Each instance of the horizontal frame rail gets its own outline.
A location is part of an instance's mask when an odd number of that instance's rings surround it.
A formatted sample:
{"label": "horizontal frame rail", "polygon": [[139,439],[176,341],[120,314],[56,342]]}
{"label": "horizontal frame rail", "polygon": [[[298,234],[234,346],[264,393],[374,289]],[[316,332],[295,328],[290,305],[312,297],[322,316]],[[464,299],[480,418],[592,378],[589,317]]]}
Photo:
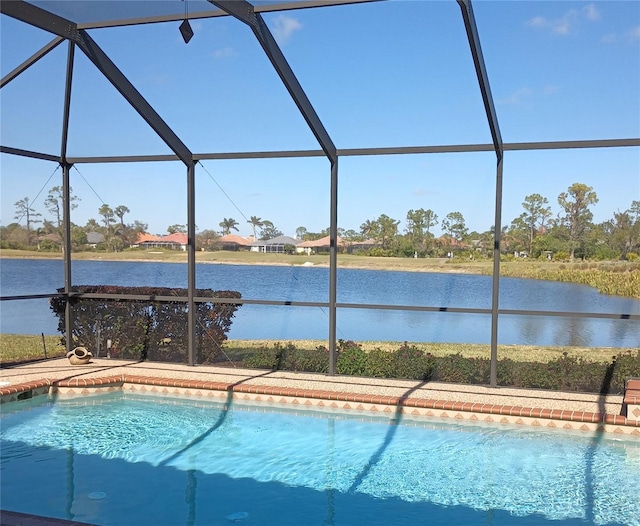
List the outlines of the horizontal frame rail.
{"label": "horizontal frame rail", "polygon": [[[335,303],[336,308],[403,311],[436,312],[488,315],[492,313],[491,308],[477,308],[407,305]],[[614,319],[640,321],[640,314],[584,312],[550,311],[509,309],[499,309],[497,314],[507,316],[567,317],[572,318]],[[280,306],[329,308],[329,302],[248,299],[240,298],[214,298],[195,296],[193,302],[200,303],[231,304],[243,305],[241,304]],[[181,302],[188,303],[188,296],[165,296],[91,293],[70,293],[69,299],[102,299],[132,301]],[[11,296],[0,297],[0,301],[39,299],[58,297],[65,297],[64,292],[54,294],[46,294]]]}
{"label": "horizontal frame rail", "polygon": [[[494,152],[493,144],[460,144],[458,145],[443,145],[342,149],[337,149],[337,157],[384,155],[399,155],[449,153],[467,153]],[[577,141],[554,141],[503,143],[503,151],[521,151],[606,148],[640,147],[640,138],[622,138],[618,139],[583,140]],[[283,150],[281,151],[231,152],[209,153],[192,153],[193,162],[204,160],[224,160],[321,157],[327,157],[322,150]],[[71,164],[152,162],[173,162],[182,160],[176,155],[170,154],[160,154],[158,155],[119,156],[83,157],[68,157],[67,162]],[[29,151],[0,145],[0,153],[37,158],[57,162],[61,162],[59,156],[43,153]]]}

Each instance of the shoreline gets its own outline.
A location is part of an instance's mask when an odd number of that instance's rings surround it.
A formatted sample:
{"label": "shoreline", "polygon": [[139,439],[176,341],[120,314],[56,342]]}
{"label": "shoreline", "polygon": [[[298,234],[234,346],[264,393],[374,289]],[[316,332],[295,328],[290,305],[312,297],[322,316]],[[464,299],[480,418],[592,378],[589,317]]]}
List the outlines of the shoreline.
{"label": "shoreline", "polygon": [[[339,255],[337,268],[348,269],[380,271],[446,273],[470,274],[479,275],[486,274],[483,268],[493,264],[488,260],[482,260],[474,265],[467,263],[452,263],[445,259],[425,258],[418,259],[408,258],[381,258],[366,256]],[[281,266],[292,267],[329,268],[329,262],[321,259],[329,259],[325,256],[317,256],[250,253],[249,259],[225,258],[217,258],[205,259],[196,257],[196,264],[255,266]],[[156,253],[159,257],[137,257],[124,253],[108,254],[82,253],[75,253],[71,261],[98,261],[140,263],[187,263],[186,254],[181,252],[176,254]],[[0,263],[4,259],[52,260],[50,261],[62,260],[62,256],[32,253],[24,254],[12,253],[7,255],[0,249]],[[272,258],[296,258],[292,261],[276,260],[268,260]],[[216,254],[214,253],[196,253],[200,254]],[[426,263],[420,266],[421,261]]]}

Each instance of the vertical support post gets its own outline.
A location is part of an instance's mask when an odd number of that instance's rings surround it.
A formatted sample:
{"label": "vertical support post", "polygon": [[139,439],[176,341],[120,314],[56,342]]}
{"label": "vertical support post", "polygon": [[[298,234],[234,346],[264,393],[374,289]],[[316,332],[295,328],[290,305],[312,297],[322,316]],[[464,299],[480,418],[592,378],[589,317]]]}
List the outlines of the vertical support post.
{"label": "vertical support post", "polygon": [[63,183],[62,197],[63,201],[63,223],[64,233],[63,237],[65,294],[66,298],[65,311],[65,336],[67,353],[73,349],[72,333],[72,320],[73,312],[71,307],[70,296],[72,284],[71,261],[71,251],[72,247],[71,238],[71,205],[70,164],[66,162],[71,95],[75,46],[73,42],[69,41],[67,61],[66,79],[61,141],[61,160]]}
{"label": "vertical support post", "polygon": [[482,52],[476,23],[471,0],[457,0],[460,7],[480,88],[497,159],[496,194],[496,200],[494,230],[493,277],[491,335],[490,387],[497,387],[497,350],[500,261],[501,227],[502,193],[502,179],[503,145],[497,117]]}
{"label": "vertical support post", "polygon": [[64,292],[66,297],[65,312],[65,329],[66,351],[68,353],[73,349],[72,332],[72,320],[73,312],[71,307],[70,296],[72,284],[71,261],[71,242],[70,195],[70,179],[69,174],[71,165],[64,163],[62,165],[63,191],[63,221],[64,233],[63,237],[64,263]]}
{"label": "vertical support post", "polygon": [[493,268],[492,306],[491,323],[491,349],[490,372],[490,387],[497,387],[497,366],[498,354],[497,350],[498,340],[498,319],[499,297],[501,232],[502,196],[503,168],[503,157],[500,157],[497,162],[496,177],[496,195],[495,208],[494,231]]}
{"label": "vertical support post", "polygon": [[337,253],[338,247],[337,234],[338,170],[338,158],[336,157],[331,163],[330,204],[330,255],[329,278],[329,358],[329,375],[335,375],[336,361],[336,325],[337,314],[336,309],[337,287]]}
{"label": "vertical support post", "polygon": [[193,161],[187,166],[187,226],[188,242],[187,246],[188,254],[188,322],[188,364],[191,366],[195,365],[195,336],[196,332],[197,316],[196,308],[194,298],[196,285],[195,242],[196,236],[195,227],[195,165]]}

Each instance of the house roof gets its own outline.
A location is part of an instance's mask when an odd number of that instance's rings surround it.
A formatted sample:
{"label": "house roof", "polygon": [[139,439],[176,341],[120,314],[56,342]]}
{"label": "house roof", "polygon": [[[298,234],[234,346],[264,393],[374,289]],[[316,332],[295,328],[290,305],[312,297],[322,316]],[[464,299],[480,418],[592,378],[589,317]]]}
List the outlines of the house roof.
{"label": "house roof", "polygon": [[266,240],[259,240],[254,242],[249,245],[253,246],[261,246],[282,245],[287,244],[294,245],[298,245],[298,240],[288,236],[278,236],[274,238]]}
{"label": "house roof", "polygon": [[45,240],[49,240],[54,242],[57,243],[62,243],[62,237],[58,234],[54,233],[50,233],[52,234],[39,235],[37,239],[41,241]]}
{"label": "house roof", "polygon": [[[326,236],[316,240],[303,242],[297,245],[297,247],[308,248],[330,247],[330,236]],[[342,239],[338,235],[337,240],[338,246],[346,246]]]}
{"label": "house roof", "polygon": [[137,244],[148,243],[173,243],[183,245],[188,245],[188,238],[187,234],[179,233],[175,233],[164,236],[156,236],[151,234],[143,233],[138,233]]}
{"label": "house roof", "polygon": [[438,240],[437,241],[443,244],[447,244],[451,246],[455,246],[463,248],[467,246],[464,242],[458,240],[446,234],[445,234],[436,239]]}
{"label": "house roof", "polygon": [[247,246],[252,244],[252,238],[247,238],[237,235],[232,234],[228,234],[220,237],[215,241],[219,243],[236,244],[243,246]]}
{"label": "house roof", "polygon": [[87,232],[86,236],[87,240],[87,243],[91,244],[95,244],[103,242],[105,238],[103,234],[98,232]]}
{"label": "house roof", "polygon": [[158,241],[160,238],[160,236],[156,236],[151,234],[145,233],[138,233],[138,235],[136,241],[137,244],[148,242]]}
{"label": "house roof", "polygon": [[169,235],[160,237],[162,242],[171,242],[176,243],[182,245],[188,245],[188,238],[187,234],[181,233],[174,233]]}

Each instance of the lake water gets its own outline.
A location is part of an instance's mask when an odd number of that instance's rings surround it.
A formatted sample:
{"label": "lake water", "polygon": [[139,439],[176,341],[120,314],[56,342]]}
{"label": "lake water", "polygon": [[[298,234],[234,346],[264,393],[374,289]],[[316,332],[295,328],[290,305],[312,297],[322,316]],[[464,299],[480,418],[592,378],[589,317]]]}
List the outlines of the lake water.
{"label": "lake water", "polygon": [[[492,280],[487,276],[456,274],[338,269],[338,303],[352,303],[425,306],[442,308],[490,309]],[[361,340],[479,343],[488,344],[490,340],[490,315],[480,314],[339,308],[337,314],[337,338]],[[244,299],[313,302],[329,302],[329,269],[306,267],[198,264],[196,287],[217,290],[238,290]],[[612,347],[640,347],[640,322],[633,320],[501,315],[499,321],[499,343],[506,344]],[[600,294],[590,286],[502,277],[500,285],[500,309],[506,309],[640,315],[640,300]],[[234,339],[326,339],[328,332],[328,309],[323,307],[299,307],[244,304],[237,312],[228,337]],[[72,265],[74,285],[104,284],[187,288],[187,264],[95,261],[75,261]],[[64,284],[63,262],[59,260],[1,259],[0,264],[0,292],[2,296],[53,293]],[[48,300],[4,301],[0,303],[0,332],[19,334],[56,334],[57,321],[49,309]]]}

